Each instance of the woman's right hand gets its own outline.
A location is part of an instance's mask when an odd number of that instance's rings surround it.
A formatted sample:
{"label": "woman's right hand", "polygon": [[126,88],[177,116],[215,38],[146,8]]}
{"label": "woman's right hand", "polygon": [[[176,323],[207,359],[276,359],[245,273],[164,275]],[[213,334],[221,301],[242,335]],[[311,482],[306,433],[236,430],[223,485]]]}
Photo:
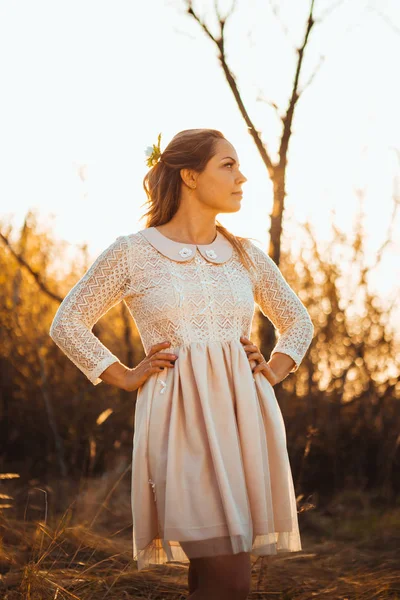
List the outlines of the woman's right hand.
{"label": "woman's right hand", "polygon": [[146,356],[135,368],[126,371],[123,383],[125,391],[134,391],[141,387],[152,374],[162,371],[164,367],[170,368],[173,367],[178,356],[171,353],[163,352],[163,349],[170,345],[170,342],[166,342],[158,343],[151,347],[149,352]]}

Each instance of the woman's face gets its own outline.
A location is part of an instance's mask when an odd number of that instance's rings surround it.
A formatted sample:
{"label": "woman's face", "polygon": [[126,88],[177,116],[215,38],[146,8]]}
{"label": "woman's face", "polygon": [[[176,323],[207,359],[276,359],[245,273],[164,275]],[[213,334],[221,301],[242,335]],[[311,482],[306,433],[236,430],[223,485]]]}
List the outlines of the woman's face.
{"label": "woman's face", "polygon": [[239,162],[237,154],[233,146],[227,140],[219,139],[216,145],[216,153],[208,162],[203,172],[194,174],[194,182],[195,188],[192,192],[200,202],[205,204],[209,207],[215,208],[216,213],[225,212],[227,213],[239,211],[241,206],[242,190],[242,184],[248,180],[241,172],[239,168]]}

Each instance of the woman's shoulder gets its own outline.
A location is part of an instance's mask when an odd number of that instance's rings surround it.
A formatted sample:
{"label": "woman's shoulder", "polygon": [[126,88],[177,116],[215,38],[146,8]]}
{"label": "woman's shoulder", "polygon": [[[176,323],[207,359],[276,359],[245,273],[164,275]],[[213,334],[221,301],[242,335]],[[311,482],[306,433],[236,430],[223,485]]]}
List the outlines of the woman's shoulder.
{"label": "woman's shoulder", "polygon": [[137,245],[145,244],[146,241],[144,237],[141,232],[143,230],[136,230],[136,231],[129,233],[124,236],[129,243],[134,246]]}
{"label": "woman's shoulder", "polygon": [[138,261],[143,255],[143,247],[146,243],[146,241],[138,230],[134,232],[125,234],[121,234],[114,238],[112,242],[104,249],[100,256],[108,260],[114,256],[122,260],[130,261],[134,256]]}
{"label": "woman's shoulder", "polygon": [[141,248],[145,246],[149,246],[145,236],[142,234],[143,230],[137,230],[130,233],[124,234],[119,235],[117,238],[120,242],[126,245],[131,249]]}

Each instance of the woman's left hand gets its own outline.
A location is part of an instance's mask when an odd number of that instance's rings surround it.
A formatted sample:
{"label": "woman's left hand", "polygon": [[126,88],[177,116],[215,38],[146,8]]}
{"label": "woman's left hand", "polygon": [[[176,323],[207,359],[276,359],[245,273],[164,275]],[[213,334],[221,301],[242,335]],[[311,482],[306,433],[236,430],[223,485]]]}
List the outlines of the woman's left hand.
{"label": "woman's left hand", "polygon": [[277,375],[266,361],[264,357],[261,353],[258,347],[254,344],[247,338],[242,336],[240,340],[247,355],[249,361],[253,360],[257,362],[256,366],[252,370],[253,374],[257,372],[262,372],[272,386],[276,385],[280,381]]}

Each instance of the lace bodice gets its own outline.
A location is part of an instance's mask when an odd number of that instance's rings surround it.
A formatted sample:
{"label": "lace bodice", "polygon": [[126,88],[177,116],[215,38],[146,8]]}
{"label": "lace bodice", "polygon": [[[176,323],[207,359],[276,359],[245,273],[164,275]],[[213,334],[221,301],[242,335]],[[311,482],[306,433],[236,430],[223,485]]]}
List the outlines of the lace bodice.
{"label": "lace bodice", "polygon": [[92,333],[92,326],[116,304],[123,300],[135,320],[146,354],[152,345],[167,340],[171,342],[171,348],[194,342],[212,342],[238,340],[243,336],[249,337],[256,303],[277,329],[279,337],[271,354],[282,352],[292,357],[295,362],[292,372],[296,371],[312,340],[313,326],[307,310],[289,285],[272,259],[248,239],[246,246],[256,265],[256,270],[250,273],[241,263],[235,249],[220,232],[212,244],[206,245],[182,244],[165,237],[154,226],[132,234],[120,236],[104,250],[65,297],[54,318],[49,332],[52,339],[95,386],[102,381],[99,376],[109,365],[120,360]]}

